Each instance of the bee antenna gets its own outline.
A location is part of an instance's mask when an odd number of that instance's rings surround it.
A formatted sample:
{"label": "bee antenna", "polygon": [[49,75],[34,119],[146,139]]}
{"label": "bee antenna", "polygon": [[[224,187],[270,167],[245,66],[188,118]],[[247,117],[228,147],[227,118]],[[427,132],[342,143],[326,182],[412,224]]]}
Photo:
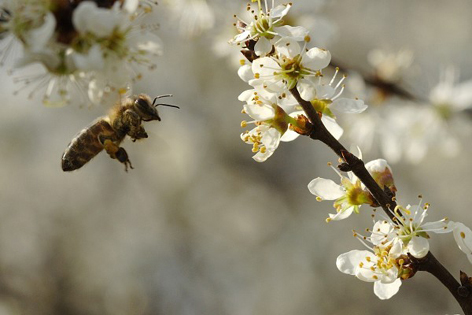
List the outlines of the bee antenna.
{"label": "bee antenna", "polygon": [[156,107],[160,105],[161,106],[173,107],[174,108],[180,109],[180,107],[176,105],[161,103],[157,104],[155,104],[155,108]]}
{"label": "bee antenna", "polygon": [[165,95],[160,95],[154,98],[152,105],[154,106],[161,105],[163,104],[155,104],[156,100],[162,98],[167,97],[171,97],[174,95],[170,94],[163,94]]}

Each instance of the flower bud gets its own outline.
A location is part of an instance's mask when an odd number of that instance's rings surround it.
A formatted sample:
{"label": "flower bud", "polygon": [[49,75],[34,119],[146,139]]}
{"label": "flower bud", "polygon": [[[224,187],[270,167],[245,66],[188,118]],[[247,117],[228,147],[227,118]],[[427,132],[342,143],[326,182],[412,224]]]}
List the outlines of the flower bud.
{"label": "flower bud", "polygon": [[386,160],[382,159],[378,159],[369,162],[364,165],[368,171],[380,187],[384,189],[385,186],[389,188],[393,193],[397,191],[394,182],[392,171]]}

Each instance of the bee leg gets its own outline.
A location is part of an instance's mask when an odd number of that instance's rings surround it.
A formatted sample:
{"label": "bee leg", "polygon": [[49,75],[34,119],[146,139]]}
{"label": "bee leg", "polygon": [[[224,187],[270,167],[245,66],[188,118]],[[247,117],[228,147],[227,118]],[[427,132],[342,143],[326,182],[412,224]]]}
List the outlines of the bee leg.
{"label": "bee leg", "polygon": [[102,143],[105,150],[109,155],[112,159],[117,159],[117,160],[125,165],[125,170],[127,173],[128,169],[128,165],[132,170],[134,168],[133,167],[128,157],[128,155],[125,149],[121,147],[111,140],[109,139],[99,139],[101,143]]}
{"label": "bee leg", "polygon": [[127,173],[128,169],[128,165],[131,169],[134,169],[128,157],[128,155],[124,148],[120,147],[119,147],[118,151],[115,154],[116,158],[122,163],[125,165],[125,170]]}

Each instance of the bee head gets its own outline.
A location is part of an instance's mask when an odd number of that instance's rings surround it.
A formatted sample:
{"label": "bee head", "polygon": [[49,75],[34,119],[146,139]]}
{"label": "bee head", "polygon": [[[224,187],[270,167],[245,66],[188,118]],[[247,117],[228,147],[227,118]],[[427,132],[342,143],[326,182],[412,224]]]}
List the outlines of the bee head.
{"label": "bee head", "polygon": [[179,106],[169,104],[161,103],[156,104],[156,100],[165,97],[172,97],[172,94],[160,95],[154,98],[153,102],[151,103],[150,99],[147,95],[141,94],[136,100],[134,104],[134,108],[141,117],[142,121],[147,121],[156,120],[160,121],[161,120],[158,114],[156,107],[160,105],[161,106],[165,106],[177,108],[179,109]]}
{"label": "bee head", "polygon": [[154,104],[154,103],[155,102],[151,103],[151,99],[147,96],[145,95],[141,95],[135,100],[134,104],[134,108],[139,115],[143,121],[149,121],[156,120],[160,121],[161,119],[158,114],[157,110]]}

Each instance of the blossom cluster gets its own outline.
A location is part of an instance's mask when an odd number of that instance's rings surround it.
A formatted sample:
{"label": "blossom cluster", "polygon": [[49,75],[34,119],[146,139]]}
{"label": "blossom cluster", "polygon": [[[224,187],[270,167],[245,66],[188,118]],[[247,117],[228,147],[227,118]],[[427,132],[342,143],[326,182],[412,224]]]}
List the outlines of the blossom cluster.
{"label": "blossom cluster", "polygon": [[[244,120],[241,125],[245,127],[250,123],[256,125],[252,130],[243,132],[241,136],[243,141],[253,146],[254,160],[262,162],[268,159],[278,147],[280,142],[295,140],[299,134],[311,134],[309,121],[298,101],[300,97],[304,100],[303,105],[310,103],[330,133],[338,140],[344,130],[337,124],[335,113],[362,113],[367,107],[360,98],[343,98],[345,75],[339,78],[339,68],[334,67],[334,73],[329,81],[324,81],[324,74],[331,63],[331,54],[327,49],[315,47],[309,49],[310,38],[309,31],[303,27],[286,25],[283,20],[293,4],[269,5],[267,0],[251,0],[257,3],[257,9],[248,4],[245,16],[235,16],[238,33],[229,42],[242,47],[241,53],[246,59],[241,59],[238,76],[252,87],[241,93],[238,99],[244,103],[242,112],[250,117],[250,122]],[[421,202],[417,205],[404,207],[400,205],[392,206],[383,204],[385,213],[380,220],[374,218],[373,226],[367,237],[355,232],[355,236],[366,246],[368,250],[352,250],[339,256],[335,264],[341,272],[355,276],[361,280],[374,283],[374,293],[381,299],[389,299],[398,292],[403,280],[413,277],[422,261],[427,257],[430,248],[429,239],[431,233],[442,234],[452,232],[458,245],[472,264],[472,231],[462,223],[450,221],[446,218],[431,222],[425,221],[430,205]],[[430,138],[454,146],[453,142],[433,118],[427,115],[421,116],[416,123],[390,112],[387,116],[397,121],[378,128],[378,123],[370,123],[364,119],[357,119],[353,133],[357,133],[359,139],[372,140],[373,129],[384,130],[385,147],[395,154],[401,154],[405,142],[413,158],[423,157],[428,148],[422,143]],[[340,178],[339,184],[332,180],[318,177],[308,183],[308,188],[318,201],[334,200],[333,206],[337,212],[330,214],[326,222],[343,220],[355,213],[360,213],[361,206],[380,207],[379,203],[361,180],[351,171],[353,166],[346,161],[339,169],[347,171],[346,176],[333,167]],[[444,79],[431,93],[430,100],[434,105],[438,115],[447,123],[457,113],[472,107],[472,95],[469,82],[455,88],[450,76]],[[385,87],[396,88],[395,82],[401,79],[401,69],[409,67],[412,57],[407,54],[400,56],[387,56],[377,53],[370,56],[372,63],[376,65],[378,70],[374,81]],[[365,164],[365,169],[384,193],[396,204],[396,189],[391,168],[385,159],[376,159]],[[420,140],[416,134],[408,135],[389,128],[426,131],[431,135]],[[404,111],[404,116],[419,117],[416,113]],[[405,91],[397,90],[397,94],[411,97]],[[388,95],[377,95],[377,101]],[[397,63],[398,67],[388,66]],[[358,157],[362,159],[360,149]],[[421,120],[424,127],[419,126]]]}
{"label": "blossom cluster", "polygon": [[[446,218],[432,222],[425,222],[430,204],[422,206],[420,201],[419,205],[403,207],[399,205],[391,212],[391,216],[384,215],[381,220],[375,220],[369,236],[363,236],[356,232],[353,234],[369,249],[365,250],[352,250],[339,256],[336,262],[338,269],[342,272],[354,276],[363,281],[374,283],[374,293],[381,299],[388,299],[397,293],[403,280],[413,277],[416,272],[414,261],[425,257],[429,251],[429,233],[435,233],[439,234],[453,232],[457,244],[472,263],[472,231],[462,223],[450,221]],[[352,213],[359,213],[361,205],[377,206],[374,198],[363,184],[352,172],[348,172],[346,177],[335,169],[341,180],[340,186],[331,180],[317,177],[308,184],[309,191],[316,196],[318,201],[327,200],[335,200],[333,205],[336,210],[336,214],[329,214],[328,222],[337,221],[348,218]],[[395,195],[396,189],[393,178],[392,170],[385,159],[376,159],[365,164],[366,169],[379,186],[383,189],[387,188]]]}
{"label": "blossom cluster", "polygon": [[330,64],[331,54],[327,49],[315,47],[310,48],[306,47],[310,41],[309,31],[303,27],[286,25],[283,19],[291,9],[291,4],[283,4],[276,6],[273,0],[271,6],[265,1],[258,0],[256,10],[248,3],[246,16],[237,17],[236,27],[239,33],[229,42],[241,46],[245,59],[241,59],[241,66],[238,71],[240,78],[252,87],[244,92],[238,97],[244,104],[243,113],[249,115],[250,121],[242,121],[243,128],[250,123],[256,126],[252,129],[241,134],[242,140],[253,146],[254,160],[262,162],[271,156],[279,145],[280,141],[291,141],[297,138],[299,133],[304,133],[307,119],[304,117],[302,109],[291,92],[295,89],[305,101],[309,101],[320,116],[327,129],[338,139],[344,131],[336,122],[336,113],[359,113],[368,108],[361,99],[342,98],[345,76],[339,78],[339,69],[335,70],[334,74],[328,82],[324,80],[323,70]]}
{"label": "blossom cluster", "polygon": [[411,163],[418,163],[428,157],[428,152],[436,152],[449,157],[457,156],[472,134],[472,130],[470,122],[470,113],[472,109],[472,80],[460,81],[459,71],[451,65],[444,66],[440,69],[439,78],[427,93],[416,95],[402,87],[415,68],[412,51],[401,50],[397,53],[389,53],[379,50],[373,50],[368,56],[368,60],[373,69],[373,73],[368,80],[370,84],[366,85],[360,76],[352,75],[357,78],[356,85],[358,89],[355,93],[364,97],[372,105],[371,110],[367,111],[349,122],[351,126],[347,132],[348,136],[366,151],[377,150],[392,163],[403,161]]}
{"label": "blossom cluster", "polygon": [[[154,34],[158,25],[143,24],[143,16],[153,10],[153,2],[148,0],[69,1],[51,0],[2,0],[0,4],[0,28],[2,51],[2,62],[10,58],[15,58],[14,68],[20,68],[32,64],[40,64],[43,70],[42,74],[20,79],[24,84],[23,88],[30,89],[30,96],[39,90],[45,90],[43,101],[45,105],[58,106],[70,103],[72,99],[78,98],[86,103],[99,103],[110,97],[115,99],[128,91],[131,83],[142,77],[137,64],[151,69],[155,67],[153,58],[163,53],[160,39]],[[11,56],[16,46],[21,47],[22,57]]]}

